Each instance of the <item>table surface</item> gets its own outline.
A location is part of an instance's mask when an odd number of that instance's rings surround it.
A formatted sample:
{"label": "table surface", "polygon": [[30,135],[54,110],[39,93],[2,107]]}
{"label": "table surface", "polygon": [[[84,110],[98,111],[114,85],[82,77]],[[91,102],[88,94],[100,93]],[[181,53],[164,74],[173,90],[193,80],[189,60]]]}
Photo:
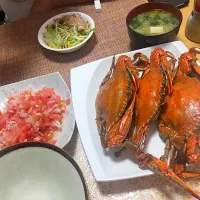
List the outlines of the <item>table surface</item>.
{"label": "table surface", "polygon": [[[102,12],[96,13],[94,9],[94,5],[89,4],[59,9],[43,14],[39,16],[31,17],[9,24],[4,25],[0,27],[0,45],[1,49],[0,76],[0,85],[3,85],[57,71],[61,73],[70,88],[70,69],[95,60],[119,53],[130,51],[131,49],[130,43],[126,29],[125,18],[128,12],[134,7],[144,2],[143,0],[115,0],[102,3]],[[141,200],[148,199],[171,199],[192,199],[186,192],[170,183],[169,181],[157,175],[127,180],[105,183],[97,183],[94,178],[86,157],[84,150],[79,137],[77,128],[76,126],[73,136],[69,144],[64,148],[77,162],[83,172],[88,188],[89,200],[95,199],[96,200],[128,200],[137,199]],[[96,30],[94,35],[82,49],[71,54],[58,54],[44,49],[38,44],[37,37],[37,33],[41,25],[49,18],[54,15],[66,11],[78,11],[87,13],[93,18],[96,24]],[[182,9],[184,20],[177,38],[185,43],[188,48],[196,46],[200,48],[200,44],[193,43],[186,38],[184,34],[185,25],[187,18],[192,10],[193,0],[188,7]],[[188,184],[196,190],[200,189],[200,180],[187,181]]]}

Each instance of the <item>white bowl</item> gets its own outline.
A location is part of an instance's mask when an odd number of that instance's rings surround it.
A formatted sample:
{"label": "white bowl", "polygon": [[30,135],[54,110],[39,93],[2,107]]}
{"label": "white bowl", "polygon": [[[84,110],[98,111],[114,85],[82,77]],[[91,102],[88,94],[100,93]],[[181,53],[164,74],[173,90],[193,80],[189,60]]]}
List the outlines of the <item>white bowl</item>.
{"label": "white bowl", "polygon": [[91,37],[94,31],[90,32],[90,33],[86,39],[77,45],[73,47],[61,49],[51,48],[47,46],[43,39],[43,33],[47,31],[46,30],[45,27],[49,24],[55,23],[54,22],[54,20],[63,16],[63,15],[67,15],[78,14],[85,20],[90,24],[90,28],[93,29],[95,28],[95,24],[92,18],[86,14],[85,13],[77,12],[65,12],[67,13],[62,13],[55,16],[51,18],[44,23],[39,30],[38,35],[38,40],[41,45],[45,48],[49,50],[51,50],[60,53],[69,53],[75,51],[79,49],[86,44],[86,43]]}
{"label": "white bowl", "polygon": [[55,146],[46,143],[30,142],[16,145],[3,150],[0,153],[0,192],[1,196],[0,199],[5,200],[87,200],[87,194],[86,187],[82,173],[80,169],[74,160],[65,152],[59,148]]}
{"label": "white bowl", "polygon": [[56,135],[54,139],[57,141],[55,145],[61,148],[65,147],[71,139],[72,136],[74,131],[75,122],[75,118],[73,109],[73,105],[70,91],[66,83],[62,77],[59,73],[60,72],[57,72],[53,73],[38,77],[36,77],[18,82],[7,85],[0,87],[0,110],[4,110],[6,104],[9,96],[11,94],[29,89],[38,90],[40,90],[45,87],[54,89],[57,95],[59,95],[62,99],[66,100],[70,98],[71,102],[67,107],[67,112],[65,112],[62,124],[62,128]]}

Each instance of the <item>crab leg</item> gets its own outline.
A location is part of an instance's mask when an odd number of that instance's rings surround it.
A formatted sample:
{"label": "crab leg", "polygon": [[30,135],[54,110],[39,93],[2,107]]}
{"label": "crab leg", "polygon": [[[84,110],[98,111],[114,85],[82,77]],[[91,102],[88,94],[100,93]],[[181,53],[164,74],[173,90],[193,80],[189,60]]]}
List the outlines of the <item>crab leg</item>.
{"label": "crab leg", "polygon": [[172,78],[170,73],[169,70],[166,70],[166,73],[168,78],[167,82],[168,80],[168,85],[167,90],[168,88],[168,94],[171,94],[173,89]]}
{"label": "crab leg", "polygon": [[131,75],[132,73],[132,75],[134,79],[133,83],[135,87],[135,91],[138,91],[139,87],[139,82],[138,75],[136,70],[136,66],[134,66],[131,62],[127,61],[127,68],[128,66],[127,70],[128,70]]}
{"label": "crab leg", "polygon": [[187,162],[190,163],[199,163],[200,161],[200,135],[199,135],[200,133],[196,133],[198,132],[195,133],[191,136],[189,138],[187,142]]}
{"label": "crab leg", "polygon": [[144,149],[146,141],[146,134],[149,129],[150,125],[149,127],[149,124],[147,125],[140,130],[136,133],[136,129],[135,129],[133,134],[134,136],[132,142],[138,149],[138,151],[140,151]]}
{"label": "crab leg", "polygon": [[168,162],[168,160],[170,148],[171,145],[170,144],[169,138],[166,142],[164,153],[164,155],[162,155],[160,159],[167,164]]}
{"label": "crab leg", "polygon": [[132,102],[130,106],[127,110],[123,117],[109,130],[109,133],[106,138],[108,146],[112,147],[121,145],[122,146],[125,139],[132,123],[132,118],[134,105],[135,101],[135,97],[134,97]]}
{"label": "crab leg", "polygon": [[105,120],[104,122],[100,114],[97,113],[97,116],[96,121],[99,132],[100,140],[101,138],[101,143],[103,148],[107,148],[107,144],[105,143],[104,138],[106,133],[105,128]]}
{"label": "crab leg", "polygon": [[169,57],[170,58],[169,62],[166,58],[166,57],[165,57],[161,59],[162,67],[165,71],[167,76],[168,86],[168,94],[171,94],[173,89],[173,87],[172,80],[173,82],[172,75],[172,71],[174,70],[175,66],[176,60],[173,54],[172,53],[167,51],[166,53],[167,57]]}
{"label": "crab leg", "polygon": [[159,131],[162,132],[162,137],[167,138],[169,139],[170,143],[172,143],[177,149],[181,149],[183,144],[184,144],[185,136],[178,135],[178,133],[169,127],[167,125],[163,120],[159,120],[158,127]]}
{"label": "crab leg", "polygon": [[[200,149],[199,145],[200,142],[198,138],[200,136],[196,133],[194,134],[188,139],[187,146],[187,153],[186,150],[186,144],[183,144],[185,148],[182,148],[182,141],[183,143],[185,137],[181,136],[177,136],[179,135],[174,131],[169,129],[166,125],[165,126],[163,121],[160,121],[159,128],[159,129],[163,134],[163,136],[169,137],[168,141],[173,144],[170,146],[172,146],[169,165],[175,172],[179,177],[184,178],[192,178],[200,176],[200,173],[198,173],[186,171],[186,158],[188,159],[188,163],[194,163],[194,162],[198,163],[200,160]],[[166,158],[164,161],[163,157],[164,159],[166,155],[165,153],[161,158],[161,160],[166,162]],[[178,150],[178,154],[175,158],[175,155]],[[166,146],[168,145],[166,141]],[[193,153],[196,152],[196,154]]]}
{"label": "crab leg", "polygon": [[175,157],[176,149],[174,145],[170,145],[172,146],[171,149],[170,159],[169,163],[169,167],[173,169],[174,169],[175,161]]}
{"label": "crab leg", "polygon": [[132,152],[135,157],[136,155],[136,157],[138,161],[139,167],[143,168],[141,167],[147,166],[154,172],[168,178],[170,180],[177,184],[186,190],[194,197],[200,200],[200,196],[195,192],[188,186],[174,173],[172,169],[168,167],[168,165],[159,159],[154,156],[153,155],[135,151],[136,149],[136,148],[131,142],[127,141],[124,144],[127,149]]}
{"label": "crab leg", "polygon": [[110,78],[112,74],[113,70],[115,67],[115,56],[113,56],[112,63],[110,69],[107,74],[104,78],[102,82],[101,83],[100,87],[104,85]]}
{"label": "crab leg", "polygon": [[175,163],[175,168],[176,174],[181,178],[185,178],[183,179],[188,178],[195,178],[200,176],[200,173],[186,171],[186,162],[185,164],[184,160],[182,160]]}
{"label": "crab leg", "polygon": [[[200,161],[198,157],[200,152],[198,152],[199,146],[198,146],[199,141],[196,141],[196,139],[199,140],[198,138],[198,134],[195,133],[190,137],[188,141],[190,143],[191,141],[191,147],[189,143],[189,150],[187,150],[187,145],[185,144],[183,149],[182,149],[179,151],[175,160],[175,166],[174,164],[175,173],[181,178],[192,178],[199,177],[200,175],[200,173],[193,172],[187,171],[186,170],[186,161],[187,153],[192,154],[188,156],[188,162],[189,164],[190,159],[192,163]],[[196,154],[193,152],[197,152]]]}
{"label": "crab leg", "polygon": [[[188,164],[189,163],[199,163],[200,159],[200,142],[199,133],[194,133],[188,140],[183,151],[185,150],[184,154],[185,153],[186,155]],[[175,163],[175,168],[177,172],[179,177],[186,178],[190,178],[199,177],[200,175],[200,173],[190,172],[186,171],[186,161],[185,163],[183,159],[180,159],[184,157],[181,155],[180,155],[178,160],[176,164]]]}

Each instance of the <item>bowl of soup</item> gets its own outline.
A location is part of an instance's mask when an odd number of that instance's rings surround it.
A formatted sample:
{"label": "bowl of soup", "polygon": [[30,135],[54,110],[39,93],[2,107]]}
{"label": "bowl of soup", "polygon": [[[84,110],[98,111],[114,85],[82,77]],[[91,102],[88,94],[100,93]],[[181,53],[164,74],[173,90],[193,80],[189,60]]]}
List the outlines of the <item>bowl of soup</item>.
{"label": "bowl of soup", "polygon": [[146,3],[138,6],[131,10],[126,17],[126,21],[129,37],[131,41],[131,45],[133,49],[142,48],[169,42],[173,41],[178,33],[182,22],[182,15],[181,11],[177,8],[171,5],[164,3]]}

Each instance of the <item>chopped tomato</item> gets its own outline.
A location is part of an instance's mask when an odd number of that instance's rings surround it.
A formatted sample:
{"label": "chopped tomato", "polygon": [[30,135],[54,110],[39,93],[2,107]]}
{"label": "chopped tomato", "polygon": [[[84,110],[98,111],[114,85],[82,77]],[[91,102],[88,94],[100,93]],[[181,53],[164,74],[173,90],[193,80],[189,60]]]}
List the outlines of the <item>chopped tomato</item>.
{"label": "chopped tomato", "polygon": [[49,143],[55,145],[56,144],[56,140],[53,140],[49,141]]}
{"label": "chopped tomato", "polygon": [[47,88],[43,88],[42,91],[43,97],[52,97],[50,96],[55,95],[55,93],[53,89]]}
{"label": "chopped tomato", "polygon": [[54,138],[56,134],[60,129],[62,122],[63,116],[66,110],[66,105],[70,105],[70,99],[67,99],[67,101],[62,100],[60,96],[56,95],[54,89],[48,88],[44,88],[38,91],[28,90],[20,92],[15,95],[9,97],[5,112],[0,112],[0,149],[7,147],[14,144],[29,141],[33,141],[48,142],[52,144],[56,144],[56,140]]}
{"label": "chopped tomato", "polygon": [[0,111],[0,130],[4,128],[5,128],[6,124],[6,119],[2,113]]}

